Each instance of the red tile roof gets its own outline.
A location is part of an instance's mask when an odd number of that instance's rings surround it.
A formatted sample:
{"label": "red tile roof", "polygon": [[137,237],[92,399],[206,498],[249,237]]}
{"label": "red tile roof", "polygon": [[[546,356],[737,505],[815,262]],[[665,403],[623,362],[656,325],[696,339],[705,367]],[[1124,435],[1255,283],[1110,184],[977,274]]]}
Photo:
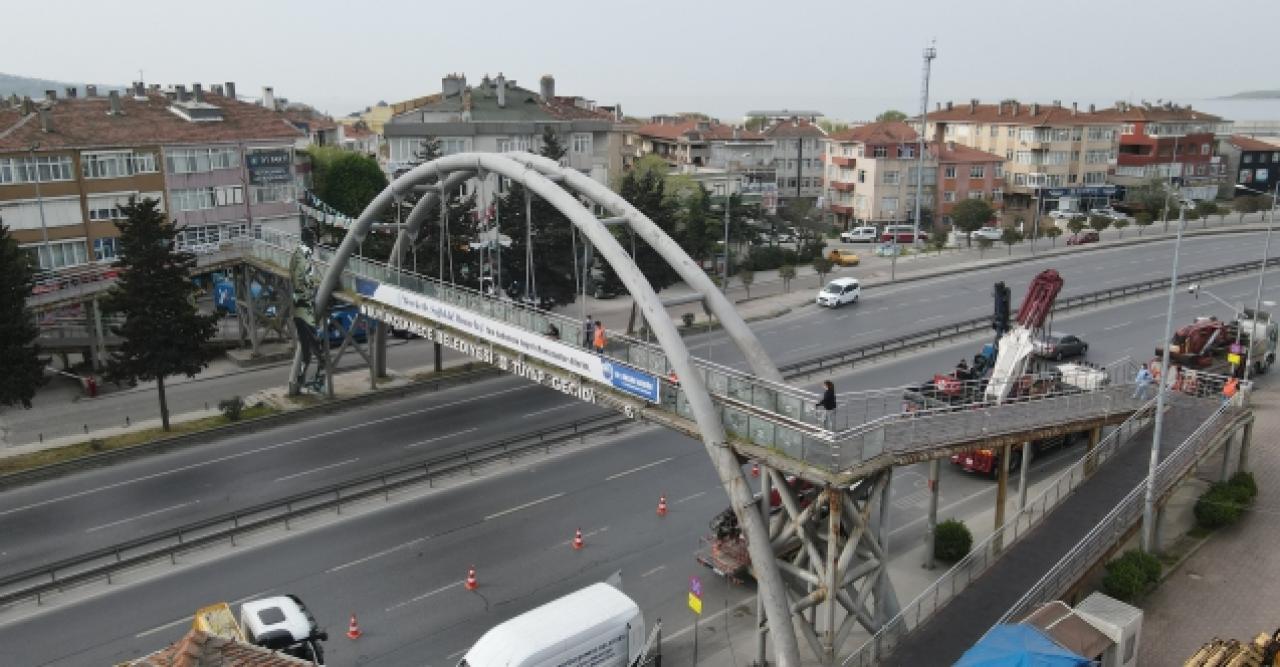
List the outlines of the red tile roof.
{"label": "red tile roof", "polygon": [[1045,104],[1018,103],[1016,116],[1014,102],[1007,101],[999,104],[979,104],[972,106],[968,103],[957,104],[951,109],[938,110],[928,113],[926,117],[930,121],[969,123],[1030,125],[1035,126],[1083,124],[1113,124],[1124,122],[1113,114],[1105,112],[1095,112]]}
{"label": "red tile roof", "polygon": [[[677,123],[647,123],[636,129],[636,133],[643,136],[674,141],[686,136],[693,141],[716,140],[763,140],[764,136],[759,133],[718,123],[691,118]],[[698,124],[704,122],[710,125],[705,129],[698,129]]]}
{"label": "red tile roof", "polygon": [[1246,136],[1240,135],[1232,135],[1229,140],[1232,145],[1243,151],[1280,151],[1280,144],[1276,144]]}
{"label": "red tile roof", "polygon": [[110,103],[106,97],[60,99],[51,107],[51,132],[42,132],[38,113],[24,114],[21,108],[0,108],[0,151],[26,151],[34,144],[39,144],[41,150],[100,148],[152,145],[216,143],[246,140],[295,140],[301,133],[287,122],[283,114],[255,105],[205,93],[206,102],[223,109],[223,121],[190,122],[170,111],[171,104],[164,95],[152,93],[143,102],[126,95],[120,99],[124,114],[117,116],[109,115]]}
{"label": "red tile roof", "polygon": [[793,138],[826,137],[827,133],[820,127],[805,119],[790,119],[780,121],[771,126],[764,131],[765,136],[772,138]]}
{"label": "red tile roof", "polygon": [[578,98],[571,96],[554,96],[551,101],[542,103],[543,108],[551,115],[559,119],[568,120],[584,119],[613,120],[613,113],[599,107],[595,109],[588,109],[577,106],[575,102]]}
{"label": "red tile roof", "polygon": [[910,125],[902,121],[888,121],[867,124],[846,129],[831,135],[830,139],[841,142],[857,142],[869,144],[885,144],[892,143],[913,142],[918,140],[918,134]]}
{"label": "red tile roof", "polygon": [[941,162],[973,163],[978,162],[1005,162],[1004,158],[998,155],[972,148],[953,142],[931,142],[930,147],[931,153]]}
{"label": "red tile roof", "polygon": [[1122,108],[1114,107],[1100,110],[1095,114],[1100,118],[1109,118],[1116,122],[1169,121],[1193,121],[1219,123],[1223,121],[1223,117],[1194,110],[1189,107],[1179,107],[1167,108],[1162,106],[1126,105]]}
{"label": "red tile roof", "polygon": [[292,667],[311,664],[310,662],[287,656],[250,644],[211,635],[203,631],[192,629],[181,639],[165,649],[126,664],[132,667]]}
{"label": "red tile roof", "polygon": [[289,109],[281,112],[282,116],[291,123],[295,124],[300,123],[306,124],[310,131],[331,130],[336,128],[336,122],[331,118],[313,110],[301,109]]}

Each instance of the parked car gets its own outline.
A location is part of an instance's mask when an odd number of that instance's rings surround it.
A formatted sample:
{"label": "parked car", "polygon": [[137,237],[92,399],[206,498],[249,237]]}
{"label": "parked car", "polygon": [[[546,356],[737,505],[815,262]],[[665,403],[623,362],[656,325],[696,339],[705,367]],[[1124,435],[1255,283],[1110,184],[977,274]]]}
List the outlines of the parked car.
{"label": "parked car", "polygon": [[860,284],[855,278],[843,277],[831,281],[819,292],[815,300],[819,306],[835,308],[848,303],[856,303],[860,294]]}
{"label": "parked car", "polygon": [[970,236],[973,240],[982,239],[988,239],[994,241],[999,241],[1002,239],[1003,231],[1000,227],[985,227],[971,232]]}
{"label": "parked car", "polygon": [[847,243],[871,243],[876,241],[879,235],[877,229],[871,226],[863,226],[854,228],[841,233],[840,236],[841,241]]}
{"label": "parked car", "polygon": [[873,253],[877,256],[882,257],[892,257],[896,254],[900,255],[904,254],[907,246],[899,244],[887,243],[882,243],[876,247]]}
{"label": "parked car", "polygon": [[1051,334],[1042,339],[1033,341],[1033,348],[1036,355],[1041,357],[1060,361],[1064,358],[1087,354],[1088,344],[1077,336],[1068,334]]}
{"label": "parked car", "polygon": [[783,230],[776,233],[773,240],[777,243],[792,243],[796,242],[796,236],[794,233]]}
{"label": "parked car", "polygon": [[1049,217],[1054,220],[1059,220],[1066,221],[1083,214],[1074,211],[1058,210],[1049,211]]}
{"label": "parked car", "polygon": [[1068,246],[1073,245],[1080,245],[1088,243],[1095,243],[1100,241],[1098,232],[1090,230],[1086,230],[1069,237],[1066,243]]}
{"label": "parked car", "polygon": [[1100,216],[1105,217],[1113,221],[1123,220],[1127,220],[1127,216],[1114,208],[1108,207],[1104,208],[1090,209],[1090,216]]}
{"label": "parked car", "polygon": [[860,262],[859,256],[855,253],[849,250],[833,249],[828,253],[827,259],[839,266],[857,266]]}

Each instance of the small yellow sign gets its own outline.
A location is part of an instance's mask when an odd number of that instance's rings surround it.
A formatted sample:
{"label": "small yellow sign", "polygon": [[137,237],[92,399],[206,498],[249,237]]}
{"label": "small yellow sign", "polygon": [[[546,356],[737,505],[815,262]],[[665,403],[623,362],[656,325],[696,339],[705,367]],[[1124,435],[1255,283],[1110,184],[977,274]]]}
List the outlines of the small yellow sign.
{"label": "small yellow sign", "polygon": [[702,600],[691,592],[688,595],[688,604],[691,610],[696,614],[701,615],[702,611]]}
{"label": "small yellow sign", "polygon": [[1240,365],[1242,361],[1241,355],[1234,353],[1229,353],[1227,356],[1228,362],[1234,365]]}

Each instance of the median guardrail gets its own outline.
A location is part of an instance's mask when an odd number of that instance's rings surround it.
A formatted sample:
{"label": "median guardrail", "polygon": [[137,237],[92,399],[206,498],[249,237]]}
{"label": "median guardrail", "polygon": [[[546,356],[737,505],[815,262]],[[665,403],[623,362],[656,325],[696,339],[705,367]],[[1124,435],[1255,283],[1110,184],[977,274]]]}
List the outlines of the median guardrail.
{"label": "median guardrail", "polygon": [[549,451],[552,446],[623,426],[632,420],[613,414],[603,414],[495,441],[464,451],[397,466],[343,482],[235,511],[0,578],[0,607],[31,600],[42,605],[46,596],[96,581],[113,582],[113,577],[124,571],[167,561],[175,565],[180,554],[229,540],[233,547],[238,536],[281,525],[289,530],[291,522],[306,516],[329,511],[341,513],[343,505],[380,496],[389,502],[391,492],[422,484],[430,486],[434,478],[472,471],[477,467],[537,450]]}

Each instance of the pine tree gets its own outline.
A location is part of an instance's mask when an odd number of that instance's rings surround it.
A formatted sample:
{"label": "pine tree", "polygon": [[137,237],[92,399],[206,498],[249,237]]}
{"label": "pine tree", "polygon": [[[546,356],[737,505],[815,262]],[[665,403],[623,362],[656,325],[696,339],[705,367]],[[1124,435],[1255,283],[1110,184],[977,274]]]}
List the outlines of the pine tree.
{"label": "pine tree", "polygon": [[[532,298],[535,292],[540,305],[547,307],[572,303],[576,298],[574,247],[578,249],[577,267],[580,272],[585,272],[582,263],[583,238],[579,236],[575,245],[572,223],[553,205],[530,193],[531,228],[526,227],[525,202],[526,187],[514,181],[499,202],[499,226],[502,234],[510,238],[511,244],[502,251],[502,276],[509,293],[518,298]],[[565,150],[557,135],[548,127],[542,135],[541,156],[558,161],[564,156]],[[526,271],[532,268],[533,285],[526,285]],[[531,253],[533,259],[531,268],[527,260]]]}
{"label": "pine tree", "polygon": [[216,316],[199,314],[194,304],[195,286],[189,275],[197,263],[194,254],[178,251],[175,246],[176,229],[167,223],[155,199],[145,199],[140,202],[131,197],[129,203],[120,208],[126,219],[116,223],[121,232],[118,242],[118,259],[115,266],[121,269],[121,276],[105,300],[107,311],[124,315],[124,323],[111,329],[124,342],[108,361],[106,379],[116,382],[156,381],[163,429],[169,431],[169,416],[164,383],[165,377],[180,374],[192,377],[206,367],[216,352],[206,345],[216,331]]}
{"label": "pine tree", "polygon": [[19,404],[29,409],[36,390],[43,382],[43,365],[38,356],[39,350],[35,342],[38,330],[31,312],[26,306],[26,299],[33,289],[33,269],[26,253],[19,248],[15,239],[9,235],[8,229],[0,220],[0,405],[9,406]]}

